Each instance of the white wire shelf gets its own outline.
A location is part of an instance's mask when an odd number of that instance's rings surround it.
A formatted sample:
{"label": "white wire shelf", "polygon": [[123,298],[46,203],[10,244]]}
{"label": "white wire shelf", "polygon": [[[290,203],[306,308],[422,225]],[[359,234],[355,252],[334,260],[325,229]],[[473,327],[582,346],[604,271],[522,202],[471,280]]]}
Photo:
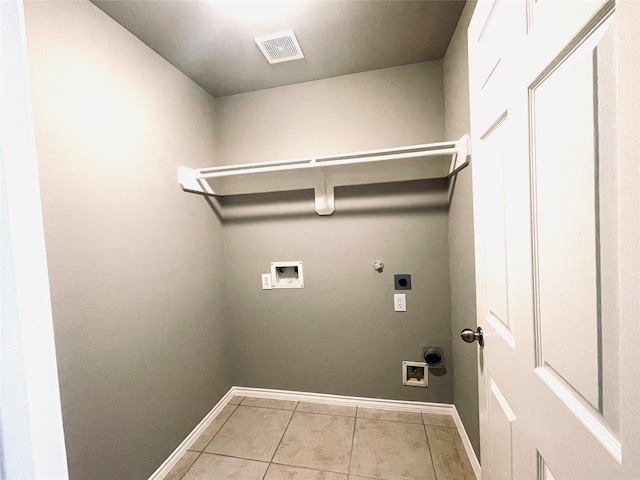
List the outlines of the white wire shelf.
{"label": "white wire shelf", "polygon": [[307,189],[314,188],[316,212],[320,215],[331,215],[335,210],[334,187],[450,177],[468,165],[470,157],[470,137],[466,135],[456,141],[417,145],[311,158],[194,169],[185,167],[178,167],[178,181],[183,191],[213,196],[222,196]]}

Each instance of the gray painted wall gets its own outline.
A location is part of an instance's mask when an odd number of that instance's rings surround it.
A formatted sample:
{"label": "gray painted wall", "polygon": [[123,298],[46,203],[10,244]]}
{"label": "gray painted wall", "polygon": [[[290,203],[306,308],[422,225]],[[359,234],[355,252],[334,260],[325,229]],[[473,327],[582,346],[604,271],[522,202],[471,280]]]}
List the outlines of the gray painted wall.
{"label": "gray painted wall", "polygon": [[[449,218],[446,181],[423,181],[336,189],[336,213],[329,218],[315,215],[311,191],[231,197],[224,200],[224,245],[219,209],[211,208],[202,197],[181,193],[176,184],[176,167],[263,161],[441,141],[467,132],[457,118],[462,99],[451,104],[453,69],[462,68],[454,42],[444,62],[430,62],[318,81],[214,100],[91,4],[86,2],[28,2],[25,7],[46,237],[65,433],[71,478],[147,478],[233,384],[350,395],[451,403],[454,397],[473,440],[469,390],[451,370],[452,361],[462,365],[465,357],[452,342],[451,313],[468,304],[469,252],[469,210],[463,207],[465,174],[460,175]],[[419,360],[423,344],[443,346],[448,370],[439,376],[431,375],[428,390],[401,385],[401,360]],[[303,260],[305,267],[305,289],[261,291],[260,276],[273,260]],[[393,273],[412,273],[414,290],[407,292],[408,313],[393,313]],[[384,273],[375,272],[371,263],[380,258],[385,264]],[[464,256],[449,265],[449,250]],[[464,236],[449,235],[449,228],[464,231]],[[466,321],[468,312],[455,313]]]}
{"label": "gray painted wall", "polygon": [[229,334],[223,311],[223,247],[220,222],[202,197],[184,194],[176,185],[176,165],[206,166],[215,156],[213,99],[89,2],[25,2],[25,6],[45,230],[65,434],[71,479],[145,479],[159,466],[232,385],[227,357]]}
{"label": "gray painted wall", "polygon": [[331,154],[440,141],[444,132],[444,107],[442,89],[442,61],[434,61],[350,75],[220,98],[216,99],[216,134],[218,141],[218,159],[221,164],[245,163]]}
{"label": "gray painted wall", "polygon": [[[452,373],[430,377],[430,389],[402,386],[401,366],[403,360],[420,360],[422,345],[441,345],[450,357],[451,338],[449,292],[448,226],[445,181],[424,181],[336,189],[336,214],[321,218],[314,212],[312,191],[228,197],[223,201],[228,313],[232,328],[234,379],[238,385],[373,397],[444,402],[452,402]],[[438,61],[335,78],[218,99],[216,105],[219,162],[223,163],[254,162],[442,141],[444,132],[442,64]],[[260,274],[268,272],[271,261],[303,260],[305,289],[293,290],[261,290]],[[408,313],[393,312],[393,273],[412,273],[413,289],[407,293]],[[377,273],[371,264],[378,258],[385,263],[384,273]]]}
{"label": "gray painted wall", "polygon": [[[478,457],[480,453],[478,414],[477,347],[460,341],[459,332],[465,328],[476,328],[475,268],[471,166],[461,171],[457,176],[449,209],[449,235],[451,290],[451,322],[454,371],[453,376],[453,391],[454,401]],[[467,30],[476,2],[467,2],[444,59],[445,125],[445,136],[449,139],[457,138],[470,132],[468,83]]]}

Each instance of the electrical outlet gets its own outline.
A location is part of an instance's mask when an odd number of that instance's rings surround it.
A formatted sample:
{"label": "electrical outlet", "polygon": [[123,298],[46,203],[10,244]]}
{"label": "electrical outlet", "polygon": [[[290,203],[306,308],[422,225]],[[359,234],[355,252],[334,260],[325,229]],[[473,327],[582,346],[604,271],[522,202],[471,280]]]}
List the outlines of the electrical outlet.
{"label": "electrical outlet", "polygon": [[407,310],[406,298],[406,294],[394,294],[394,310],[397,312],[406,312]]}
{"label": "electrical outlet", "polygon": [[271,274],[267,273],[266,274],[262,274],[262,289],[264,290],[268,290],[272,289],[272,279]]}

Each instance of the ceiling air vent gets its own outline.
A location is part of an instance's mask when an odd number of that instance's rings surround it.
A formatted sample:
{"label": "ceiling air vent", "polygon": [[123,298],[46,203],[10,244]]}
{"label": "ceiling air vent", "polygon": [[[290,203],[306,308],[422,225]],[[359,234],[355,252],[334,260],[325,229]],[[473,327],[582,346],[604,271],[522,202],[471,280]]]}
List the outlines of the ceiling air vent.
{"label": "ceiling air vent", "polygon": [[289,31],[280,34],[261,37],[255,39],[258,46],[267,59],[271,64],[304,58],[302,51],[293,31]]}

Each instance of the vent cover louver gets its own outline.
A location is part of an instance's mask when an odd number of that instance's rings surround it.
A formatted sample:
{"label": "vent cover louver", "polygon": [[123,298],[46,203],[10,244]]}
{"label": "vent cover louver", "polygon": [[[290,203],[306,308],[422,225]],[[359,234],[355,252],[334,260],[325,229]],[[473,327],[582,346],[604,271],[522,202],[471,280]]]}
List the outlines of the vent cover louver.
{"label": "vent cover louver", "polygon": [[293,31],[289,31],[280,34],[261,37],[255,39],[256,43],[269,62],[271,64],[304,58],[302,51]]}

